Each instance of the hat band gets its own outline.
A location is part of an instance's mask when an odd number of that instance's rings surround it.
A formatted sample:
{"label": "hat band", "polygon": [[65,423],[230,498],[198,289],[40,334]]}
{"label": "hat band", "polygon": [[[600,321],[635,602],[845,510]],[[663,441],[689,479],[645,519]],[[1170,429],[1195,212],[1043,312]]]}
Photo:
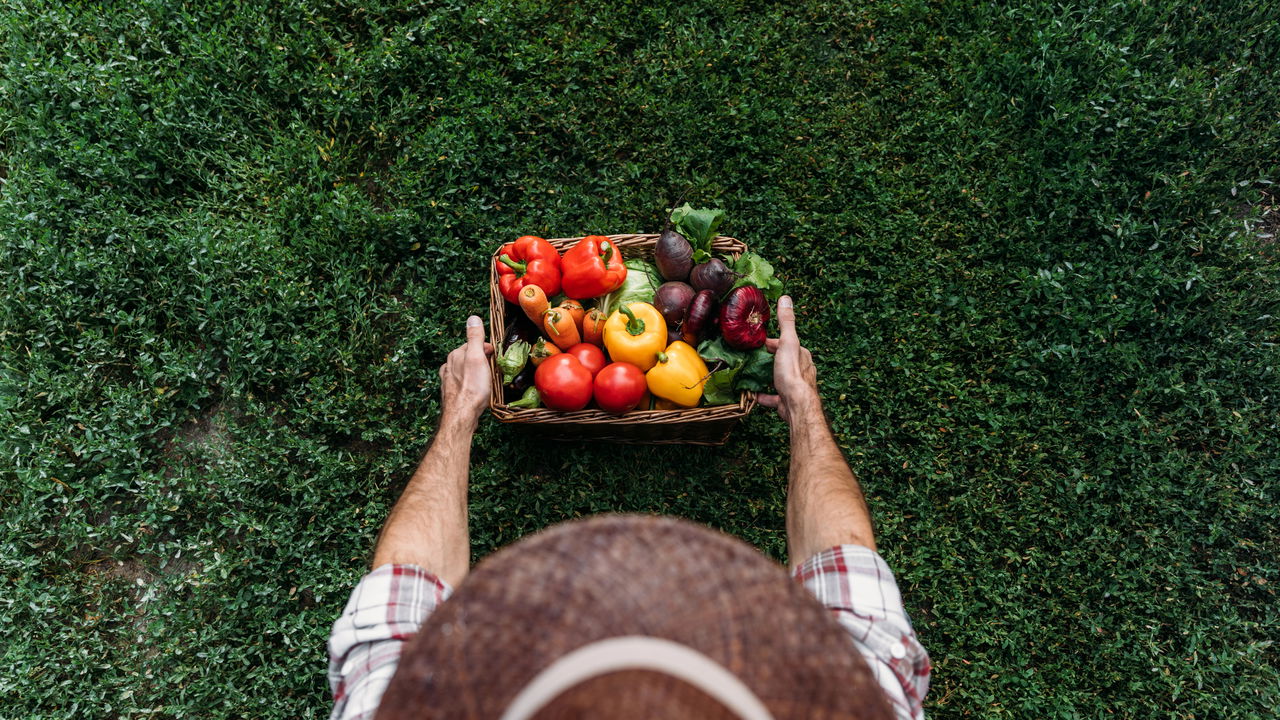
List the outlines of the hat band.
{"label": "hat band", "polygon": [[539,672],[516,696],[501,716],[501,720],[527,720],[566,690],[594,677],[622,670],[649,670],[666,674],[685,682],[718,701],[743,720],[773,720],[773,716],[748,686],[734,674],[711,658],[691,648],[669,640],[645,636],[623,636],[593,642],[566,654]]}

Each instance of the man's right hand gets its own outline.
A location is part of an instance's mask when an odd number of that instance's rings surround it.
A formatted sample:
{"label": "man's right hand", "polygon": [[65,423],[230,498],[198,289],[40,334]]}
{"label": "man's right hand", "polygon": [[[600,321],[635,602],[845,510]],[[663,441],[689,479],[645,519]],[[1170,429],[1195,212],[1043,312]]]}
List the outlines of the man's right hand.
{"label": "man's right hand", "polygon": [[816,382],[816,369],[810,351],[801,345],[795,329],[795,316],[791,297],[783,295],[778,301],[777,313],[780,329],[780,338],[766,340],[766,348],[775,353],[774,372],[774,385],[778,394],[762,394],[757,397],[761,405],[776,408],[782,418],[790,424],[799,418],[808,417],[815,413],[821,417],[821,405]]}
{"label": "man's right hand", "polygon": [[478,316],[473,315],[467,318],[466,332],[467,342],[449,353],[446,363],[440,367],[441,386],[443,409],[442,420],[459,420],[465,426],[474,429],[488,404],[491,392],[491,370],[487,358],[495,352],[493,346],[484,340],[484,323]]}

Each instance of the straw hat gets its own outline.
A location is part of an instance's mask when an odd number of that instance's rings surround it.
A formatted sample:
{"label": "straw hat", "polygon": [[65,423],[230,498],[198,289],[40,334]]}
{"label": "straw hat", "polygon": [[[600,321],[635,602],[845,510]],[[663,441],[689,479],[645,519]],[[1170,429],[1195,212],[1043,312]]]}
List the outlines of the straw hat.
{"label": "straw hat", "polygon": [[847,635],[826,610],[781,568],[739,540],[686,521],[660,517],[614,515],[563,524],[527,538],[485,559],[408,644],[378,711],[379,720],[434,717],[523,718],[892,718],[883,692]]}

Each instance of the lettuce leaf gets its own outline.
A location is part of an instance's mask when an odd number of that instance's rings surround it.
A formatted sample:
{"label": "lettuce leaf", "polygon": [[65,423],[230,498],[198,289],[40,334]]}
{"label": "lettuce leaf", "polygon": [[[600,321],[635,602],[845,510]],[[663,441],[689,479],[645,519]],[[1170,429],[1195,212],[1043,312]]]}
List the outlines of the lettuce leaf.
{"label": "lettuce leaf", "polygon": [[623,262],[628,270],[626,279],[618,289],[601,297],[598,302],[598,306],[607,317],[620,307],[623,302],[638,302],[653,303],[656,291],[663,281],[657,267],[652,263],[640,258],[633,258]]}

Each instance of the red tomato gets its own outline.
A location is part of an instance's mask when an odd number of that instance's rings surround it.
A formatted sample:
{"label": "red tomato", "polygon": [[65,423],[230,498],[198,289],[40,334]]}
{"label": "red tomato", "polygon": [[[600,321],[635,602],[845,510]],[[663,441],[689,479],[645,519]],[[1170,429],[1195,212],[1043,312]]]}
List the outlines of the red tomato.
{"label": "red tomato", "polygon": [[538,365],[535,372],[534,381],[542,402],[547,408],[562,411],[574,411],[583,409],[591,400],[593,387],[591,374],[576,357],[568,353],[562,353],[546,359]]}
{"label": "red tomato", "polygon": [[606,361],[603,350],[598,346],[584,342],[576,344],[567,350],[567,353],[575,356],[584,367],[588,369],[593,377],[605,367]]}
{"label": "red tomato", "polygon": [[599,407],[607,412],[621,414],[635,409],[647,392],[647,388],[645,374],[634,364],[623,362],[616,362],[608,365],[597,374],[594,381],[594,396]]}

